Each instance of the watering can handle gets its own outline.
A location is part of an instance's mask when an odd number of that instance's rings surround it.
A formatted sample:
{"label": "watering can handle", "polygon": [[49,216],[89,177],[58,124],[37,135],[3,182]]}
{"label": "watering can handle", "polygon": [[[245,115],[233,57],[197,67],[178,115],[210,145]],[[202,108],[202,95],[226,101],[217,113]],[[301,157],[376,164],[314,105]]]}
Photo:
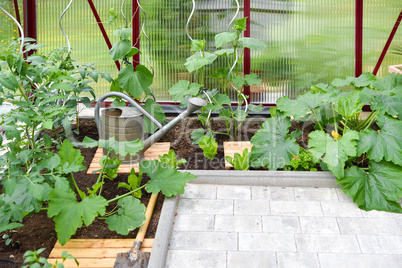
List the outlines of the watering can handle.
{"label": "watering can handle", "polygon": [[160,129],[163,127],[161,123],[157,120],[147,111],[140,105],[131,98],[131,97],[124,93],[120,92],[110,92],[101,96],[97,102],[96,106],[95,107],[95,122],[99,129],[100,123],[100,107],[104,100],[108,98],[109,97],[120,97],[126,100],[142,113],[154,124]]}

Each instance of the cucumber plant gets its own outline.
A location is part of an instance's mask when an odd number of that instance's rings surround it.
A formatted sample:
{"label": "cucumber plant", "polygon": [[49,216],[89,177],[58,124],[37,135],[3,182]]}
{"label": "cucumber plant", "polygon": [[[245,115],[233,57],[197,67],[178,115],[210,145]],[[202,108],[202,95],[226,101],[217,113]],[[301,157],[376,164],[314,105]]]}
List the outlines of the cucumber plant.
{"label": "cucumber plant", "polygon": [[[172,96],[174,101],[181,101],[180,107],[186,107],[189,98],[197,96],[207,98],[210,102],[206,107],[202,108],[197,118],[202,122],[204,128],[196,129],[191,135],[194,144],[198,144],[203,150],[206,157],[212,159],[216,154],[217,148],[217,144],[214,138],[215,134],[222,134],[227,135],[229,139],[234,139],[237,135],[238,130],[250,112],[262,112],[262,106],[248,105],[248,109],[246,112],[242,107],[246,101],[243,92],[245,86],[259,85],[262,81],[257,75],[252,73],[244,76],[238,75],[238,69],[243,57],[244,51],[247,48],[255,50],[261,50],[267,47],[262,41],[252,38],[246,37],[242,37],[242,33],[246,30],[246,18],[235,20],[232,30],[219,33],[215,35],[215,45],[216,51],[212,52],[207,49],[205,40],[192,40],[191,47],[192,55],[186,59],[185,66],[189,73],[194,73],[198,79],[193,83],[182,79],[170,88],[169,92]],[[208,77],[215,79],[217,89],[208,90],[205,86],[205,68],[212,66],[217,59],[222,59],[227,65]],[[212,130],[209,120],[209,111],[219,112],[219,117],[225,121],[226,131],[221,133]],[[235,90],[238,98],[237,109],[234,108],[228,95],[228,90]]]}
{"label": "cucumber plant", "polygon": [[[309,134],[308,150],[314,161],[319,162],[322,170],[329,170],[335,175],[337,183],[342,183],[341,187],[345,194],[351,196],[361,209],[370,210],[378,210],[402,213],[402,209],[397,200],[402,197],[402,182],[401,178],[402,170],[402,74],[391,74],[384,78],[379,78],[367,72],[356,78],[336,79],[330,84],[319,84],[312,86],[309,91],[292,100],[287,97],[278,98],[276,115],[266,120],[262,127],[251,140],[253,146],[250,159],[252,167],[265,166],[272,170],[279,169],[291,164],[293,157],[299,155],[300,147],[296,142],[297,132],[288,133],[290,125],[290,116],[299,122],[313,121],[316,129]],[[371,113],[363,120],[359,118],[365,104],[370,105]],[[368,161],[368,168],[361,165]]]}

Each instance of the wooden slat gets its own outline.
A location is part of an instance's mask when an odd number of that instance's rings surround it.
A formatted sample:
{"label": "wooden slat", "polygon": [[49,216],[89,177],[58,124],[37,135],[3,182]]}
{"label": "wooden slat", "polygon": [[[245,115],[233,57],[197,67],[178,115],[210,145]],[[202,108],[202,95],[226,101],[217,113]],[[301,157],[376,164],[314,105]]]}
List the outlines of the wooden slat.
{"label": "wooden slat", "polygon": [[[48,259],[49,263],[55,263],[57,259],[59,264],[61,261],[61,254],[64,250],[76,258],[80,264],[79,268],[83,267],[94,268],[94,267],[101,268],[112,268],[118,253],[127,252],[131,249],[134,243],[135,239],[72,239],[63,246],[57,241]],[[142,245],[141,252],[151,252],[154,240],[155,239],[145,239]],[[67,260],[64,264],[65,268],[77,267],[74,260]]]}
{"label": "wooden slat", "polygon": [[[170,148],[170,142],[160,142],[153,144],[146,152],[145,150],[144,156],[145,160],[152,160],[159,159],[158,156],[161,155],[166,154],[169,152]],[[99,163],[99,159],[103,156],[103,150],[102,148],[98,148],[96,152],[88,170],[87,169],[87,174],[93,174],[93,172],[101,169],[101,167]],[[117,172],[118,173],[130,173],[131,169],[134,168],[136,172],[138,172],[139,164],[137,163],[135,164],[121,164]]]}
{"label": "wooden slat", "polygon": [[[135,239],[71,239],[63,246],[57,241],[53,248],[130,248],[133,246]],[[149,239],[144,239],[142,246],[144,248],[152,248],[154,240],[153,237]]]}
{"label": "wooden slat", "polygon": [[398,73],[402,74],[402,65],[391,65],[393,66],[389,66],[389,73],[394,73],[392,72],[397,73]]}
{"label": "wooden slat", "polygon": [[[78,260],[79,264],[79,268],[112,268],[114,265],[116,258],[101,258],[97,259],[89,258],[81,258]],[[74,260],[73,259],[69,259],[64,262],[64,267],[67,268],[77,268],[77,266]],[[48,262],[53,264],[56,263],[56,260],[59,262],[57,263],[62,263],[62,260],[60,259],[48,259]]]}
{"label": "wooden slat", "polygon": [[[247,148],[249,153],[251,152],[251,148],[252,146],[250,142],[248,141],[228,141],[230,142],[225,142],[223,143],[224,147],[224,154],[226,158],[226,156],[230,156],[233,158],[236,152],[237,153],[242,154],[244,149]],[[229,169],[233,167],[232,166],[229,162],[228,163],[225,159],[225,169]]]}

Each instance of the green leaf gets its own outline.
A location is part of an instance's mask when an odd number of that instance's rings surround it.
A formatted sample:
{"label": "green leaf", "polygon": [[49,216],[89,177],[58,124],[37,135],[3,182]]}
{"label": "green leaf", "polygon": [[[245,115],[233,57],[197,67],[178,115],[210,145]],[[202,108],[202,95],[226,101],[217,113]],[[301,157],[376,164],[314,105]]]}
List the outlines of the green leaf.
{"label": "green leaf", "polygon": [[239,108],[234,112],[234,119],[238,122],[243,122],[246,118],[247,117],[247,113],[243,110]]}
{"label": "green leaf", "polygon": [[228,56],[232,54],[234,54],[234,49],[220,49],[222,50],[218,50],[214,52],[215,55],[220,56]]}
{"label": "green leaf", "polygon": [[204,156],[212,160],[215,156],[217,153],[218,144],[214,138],[213,137],[203,136],[199,142],[198,144],[199,146],[203,151]]}
{"label": "green leaf", "polygon": [[230,120],[232,117],[232,113],[230,109],[222,109],[219,113],[219,117],[222,119],[226,120]]}
{"label": "green leaf", "polygon": [[296,139],[287,135],[289,127],[291,126],[290,118],[283,116],[278,116],[269,118],[265,121],[260,130],[258,130],[251,140],[253,146],[251,151],[250,162],[253,167],[267,166],[271,170],[276,170],[290,164],[290,162],[294,155],[298,155],[300,146],[296,143]]}
{"label": "green leaf", "polygon": [[[164,112],[160,104],[155,102],[153,99],[147,99],[143,107],[146,110],[154,117],[157,121],[162,122],[164,121],[166,117]],[[148,118],[144,118],[144,131],[147,133],[153,133],[158,129],[157,126],[152,123],[151,122]]]}
{"label": "green leaf", "polygon": [[227,44],[227,43],[235,41],[237,37],[237,33],[235,32],[223,32],[216,35],[215,36],[215,44],[216,48],[219,48]]}
{"label": "green leaf", "polygon": [[58,151],[58,155],[60,158],[60,164],[58,168],[65,174],[72,172],[76,172],[78,171],[85,170],[86,169],[84,165],[82,164],[85,157],[81,155],[81,151],[79,149],[75,149],[68,139],[65,139],[63,142],[59,152]]}
{"label": "green leaf", "polygon": [[199,50],[204,51],[205,47],[205,40],[201,40],[193,39],[191,43],[191,48],[190,50],[194,52],[201,51]]}
{"label": "green leaf", "polygon": [[203,136],[204,138],[204,132],[205,132],[203,128],[197,128],[199,129],[195,129],[191,134],[191,139],[193,140],[193,144],[198,144],[201,140]]}
{"label": "green leaf", "polygon": [[391,117],[378,114],[377,117],[377,124],[380,128],[380,130],[376,131],[368,129],[360,134],[360,138],[357,144],[357,155],[359,156],[364,153],[367,153],[368,158],[375,161],[379,162],[384,159],[398,165],[402,165],[402,121],[395,119]]}
{"label": "green leaf", "polygon": [[349,196],[353,197],[353,201],[358,204],[359,208],[366,210],[374,210],[402,213],[401,205],[397,202],[400,197],[402,197],[402,182],[401,177],[402,171],[402,167],[385,161],[379,162],[373,162],[375,161],[369,163],[369,171],[368,173],[361,169],[353,166],[345,171],[345,178],[337,178],[337,183],[342,183],[342,190]]}
{"label": "green leaf", "polygon": [[140,162],[140,170],[145,173],[151,178],[147,184],[146,190],[151,193],[155,194],[161,191],[165,196],[170,197],[175,195],[184,193],[184,187],[191,179],[195,179],[196,176],[188,172],[180,172],[168,165],[164,163],[154,160],[150,161],[144,161]]}
{"label": "green leaf", "polygon": [[203,52],[203,54],[199,53],[201,52],[197,52],[193,54],[193,55],[186,59],[186,63],[184,64],[188,71],[191,73],[196,70],[201,68],[209,64],[212,64],[213,62],[217,57],[215,54],[207,52]]}
{"label": "green leaf", "polygon": [[234,30],[242,32],[246,30],[247,21],[247,17],[243,17],[243,18],[235,20],[234,26],[233,28]]}
{"label": "green leaf", "polygon": [[109,52],[109,54],[112,58],[114,61],[118,60],[122,58],[126,55],[131,51],[131,41],[129,40],[123,40],[115,42]]}
{"label": "green leaf", "polygon": [[133,65],[128,65],[120,71],[118,75],[119,83],[120,87],[122,87],[130,96],[134,98],[138,98],[152,85],[153,79],[153,75],[145,66],[141,65],[137,65],[135,71]]}
{"label": "green leaf", "polygon": [[235,153],[233,160],[230,156],[226,156],[225,159],[233,166],[235,170],[248,170],[250,161],[249,162],[250,156],[247,149],[246,147],[243,151],[243,153],[241,156],[239,153]]}
{"label": "green leaf", "polygon": [[118,201],[118,206],[120,207],[117,214],[108,217],[105,221],[108,225],[109,229],[123,235],[128,235],[129,232],[134,230],[143,224],[146,218],[144,213],[146,208],[139,200],[131,196],[128,196],[123,198]]}
{"label": "green leaf", "polygon": [[12,223],[2,224],[0,226],[0,233],[2,233],[6,231],[18,228],[24,226],[23,224],[14,222],[10,222]]}
{"label": "green leaf", "polygon": [[113,33],[113,35],[118,36],[123,39],[130,39],[130,38],[132,34],[132,28],[120,28],[116,29]]}
{"label": "green leaf", "polygon": [[77,201],[74,193],[70,190],[66,192],[60,189],[54,189],[49,195],[48,217],[54,217],[55,227],[60,244],[64,245],[76,231],[79,228],[81,228],[83,223],[88,227],[98,215],[103,216],[106,211],[107,201],[101,196],[92,196],[86,197],[80,202]]}
{"label": "green leaf", "polygon": [[257,75],[253,73],[251,73],[244,76],[244,77],[246,85],[249,86],[256,85],[260,85],[261,81],[260,77]]}
{"label": "green leaf", "polygon": [[249,48],[255,50],[262,50],[267,48],[267,45],[263,42],[260,40],[248,37],[242,37],[240,38],[239,39],[240,44],[241,43],[243,47]]}
{"label": "green leaf", "polygon": [[317,93],[319,94],[313,94],[309,92],[298,96],[296,100],[290,100],[287,96],[279,98],[276,103],[278,110],[282,111],[285,115],[289,116],[293,116],[297,120],[304,116],[308,112],[314,109],[319,106],[323,99],[323,94]]}
{"label": "green leaf", "polygon": [[[400,95],[400,93],[402,89],[402,74],[401,74],[392,73],[387,76],[388,77],[380,78],[373,84],[373,88],[376,90],[383,92],[392,92],[397,95]],[[399,92],[399,94],[395,93]]]}
{"label": "green leaf", "polygon": [[235,76],[231,78],[231,80],[237,89],[238,88],[242,88],[244,84],[245,80],[241,77],[239,76]]}
{"label": "green leaf", "polygon": [[184,97],[184,96],[188,95],[195,96],[198,94],[200,87],[201,89],[201,84],[195,83],[190,84],[190,82],[185,80],[181,80],[175,84],[169,90],[170,95],[172,95],[174,101],[182,101]]}
{"label": "green leaf", "polygon": [[357,152],[356,153],[357,141],[359,138],[358,132],[350,130],[345,134],[341,137],[332,137],[328,134],[320,130],[309,133],[309,139],[308,145],[311,149],[311,152],[315,158],[321,158],[323,155],[322,161],[328,165],[328,169],[332,171],[334,175],[338,178],[344,177],[344,171],[345,163],[348,159],[349,156],[356,156]]}
{"label": "green leaf", "polygon": [[[107,140],[99,140],[99,146],[108,150],[108,151],[113,150],[115,153],[120,155],[124,157],[128,154],[132,155],[130,156],[135,156],[139,151],[143,149],[143,144],[141,140],[139,139],[132,141],[120,142],[116,141],[114,137],[111,138]],[[88,146],[92,146],[94,144],[93,140],[91,141],[89,137],[83,144],[84,147]]]}
{"label": "green leaf", "polygon": [[369,107],[373,110],[375,110],[383,114],[385,113],[391,116],[395,116],[402,115],[402,95],[400,96],[388,96],[384,94],[377,94],[379,95],[374,95],[370,101],[371,106]]}
{"label": "green leaf", "polygon": [[377,78],[376,76],[375,76],[371,73],[367,72],[362,74],[357,78],[356,77],[353,83],[356,88],[361,88],[365,87],[370,86],[376,82]]}
{"label": "green leaf", "polygon": [[0,85],[1,85],[6,88],[10,90],[15,91],[18,89],[18,82],[14,76],[10,73],[6,72],[0,72]]}
{"label": "green leaf", "polygon": [[335,105],[335,109],[338,113],[342,115],[347,119],[351,118],[352,117],[358,113],[362,112],[362,108],[364,104],[364,103],[359,101],[360,97],[360,92],[358,91],[353,91],[353,93],[346,97],[340,97],[338,102]]}
{"label": "green leaf", "polygon": [[138,48],[134,47],[132,47],[131,50],[126,56],[128,58],[132,57],[137,54],[141,52],[140,51]]}
{"label": "green leaf", "polygon": [[178,167],[180,161],[180,164],[184,164],[188,162],[187,161],[183,159],[177,160],[176,154],[174,150],[170,149],[168,153],[161,156],[159,156],[159,160],[164,163],[168,164],[173,167],[176,168]]}

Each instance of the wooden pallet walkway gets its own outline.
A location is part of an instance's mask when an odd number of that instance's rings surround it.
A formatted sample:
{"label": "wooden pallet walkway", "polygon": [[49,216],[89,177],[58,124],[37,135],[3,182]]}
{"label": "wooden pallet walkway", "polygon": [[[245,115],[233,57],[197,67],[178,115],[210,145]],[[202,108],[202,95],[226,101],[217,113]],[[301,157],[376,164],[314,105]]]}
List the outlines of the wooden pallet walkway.
{"label": "wooden pallet walkway", "polygon": [[[144,154],[145,160],[152,160],[159,159],[158,157],[159,155],[163,155],[168,153],[170,149],[170,142],[160,142],[152,145]],[[101,169],[101,167],[99,163],[99,159],[103,156],[103,150],[102,148],[98,148],[96,152],[88,170],[87,169],[87,174],[93,174],[93,172]],[[118,173],[130,173],[130,172],[133,167],[137,173],[139,170],[139,164],[137,163],[135,164],[121,164],[117,172]]]}
{"label": "wooden pallet walkway", "polygon": [[[230,142],[225,142],[223,143],[224,147],[224,156],[230,156],[233,158],[236,152],[237,153],[242,154],[244,149],[247,148],[249,153],[251,152],[251,148],[252,146],[250,142],[251,141],[228,141]],[[233,167],[230,163],[225,160],[225,169],[228,170],[232,168]]]}
{"label": "wooden pallet walkway", "polygon": [[[135,239],[72,239],[63,246],[57,241],[49,256],[48,261],[50,263],[55,263],[58,259],[58,263],[62,263],[61,254],[64,251],[73,256],[78,260],[80,268],[112,268],[118,253],[123,252],[128,252],[133,246]],[[142,245],[141,251],[151,252],[154,240],[155,239],[145,239]],[[69,259],[64,262],[64,268],[78,267],[73,259]]]}

